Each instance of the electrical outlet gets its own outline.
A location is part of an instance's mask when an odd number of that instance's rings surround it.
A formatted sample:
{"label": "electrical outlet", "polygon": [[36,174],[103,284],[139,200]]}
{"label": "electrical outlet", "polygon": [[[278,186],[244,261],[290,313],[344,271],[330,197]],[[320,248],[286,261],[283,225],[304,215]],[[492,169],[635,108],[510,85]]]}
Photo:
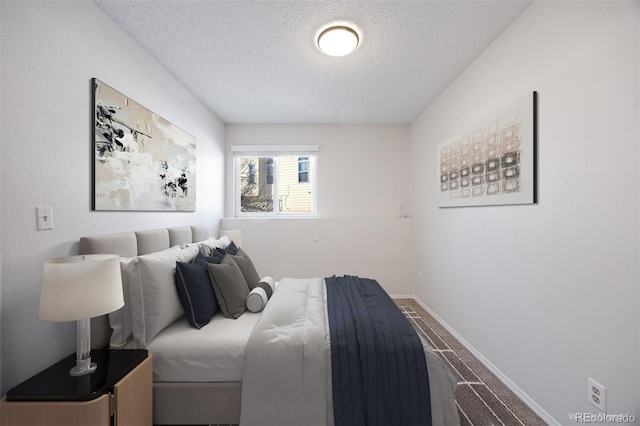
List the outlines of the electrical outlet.
{"label": "electrical outlet", "polygon": [[50,207],[36,207],[37,230],[49,230],[53,229],[53,225],[52,208]]}
{"label": "electrical outlet", "polygon": [[606,413],[606,402],[607,397],[606,392],[606,388],[592,379],[588,377],[588,401],[602,411]]}
{"label": "electrical outlet", "polygon": [[422,282],[422,276],[421,272],[418,272],[418,282]]}

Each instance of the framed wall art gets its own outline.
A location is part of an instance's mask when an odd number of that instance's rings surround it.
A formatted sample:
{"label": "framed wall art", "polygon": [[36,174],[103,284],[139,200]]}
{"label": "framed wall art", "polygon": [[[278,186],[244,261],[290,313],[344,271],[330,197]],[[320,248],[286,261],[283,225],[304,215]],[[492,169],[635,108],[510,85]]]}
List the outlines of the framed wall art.
{"label": "framed wall art", "polygon": [[96,78],[92,80],[94,90],[93,139],[94,143],[93,196],[93,209],[103,211],[123,210],[134,211],[194,211],[196,200],[196,142],[195,138],[156,114]]}
{"label": "framed wall art", "polygon": [[437,146],[438,176],[438,207],[528,204],[537,203],[536,167],[537,121],[536,111],[537,91],[526,96],[487,117],[481,124],[442,143]]}

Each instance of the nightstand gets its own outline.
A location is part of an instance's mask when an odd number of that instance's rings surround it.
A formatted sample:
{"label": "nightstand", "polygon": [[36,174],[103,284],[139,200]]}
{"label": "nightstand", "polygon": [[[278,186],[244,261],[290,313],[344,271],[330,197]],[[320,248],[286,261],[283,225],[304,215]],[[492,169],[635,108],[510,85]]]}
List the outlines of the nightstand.
{"label": "nightstand", "polygon": [[146,350],[111,350],[106,349],[91,351],[92,361],[97,363],[97,370],[89,375],[74,377],[69,374],[69,370],[75,365],[75,353],[10,390],[0,402],[0,426],[37,425],[84,426],[88,425],[105,426],[152,425],[152,390],[153,386],[152,363],[152,355]]}

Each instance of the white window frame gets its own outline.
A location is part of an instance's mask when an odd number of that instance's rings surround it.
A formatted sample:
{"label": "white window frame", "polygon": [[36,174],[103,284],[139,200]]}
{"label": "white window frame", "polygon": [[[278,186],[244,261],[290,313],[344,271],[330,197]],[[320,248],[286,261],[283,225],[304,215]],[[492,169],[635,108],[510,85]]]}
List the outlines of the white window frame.
{"label": "white window frame", "polygon": [[[305,217],[312,217],[316,215],[317,178],[317,153],[319,149],[319,145],[233,145],[230,147],[233,155],[233,187],[234,213],[236,217],[275,217],[282,218]],[[284,157],[286,156],[309,157],[309,170],[312,188],[312,212],[308,213],[291,213],[279,211],[279,199],[278,188],[279,172],[278,157]],[[273,211],[269,212],[241,212],[241,192],[240,171],[241,159],[248,157],[270,157],[274,159],[274,178]]]}

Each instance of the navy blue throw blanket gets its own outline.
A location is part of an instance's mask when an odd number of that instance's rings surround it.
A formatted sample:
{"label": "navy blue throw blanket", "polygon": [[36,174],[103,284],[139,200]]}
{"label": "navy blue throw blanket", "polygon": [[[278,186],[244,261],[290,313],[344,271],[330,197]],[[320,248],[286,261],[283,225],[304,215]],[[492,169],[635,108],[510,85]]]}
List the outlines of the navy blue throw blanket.
{"label": "navy blue throw blanket", "polygon": [[335,426],[370,425],[431,425],[431,412],[428,376],[423,348],[420,339],[410,323],[377,281],[369,279],[350,276],[338,277],[325,278],[330,331],[334,416]]}

